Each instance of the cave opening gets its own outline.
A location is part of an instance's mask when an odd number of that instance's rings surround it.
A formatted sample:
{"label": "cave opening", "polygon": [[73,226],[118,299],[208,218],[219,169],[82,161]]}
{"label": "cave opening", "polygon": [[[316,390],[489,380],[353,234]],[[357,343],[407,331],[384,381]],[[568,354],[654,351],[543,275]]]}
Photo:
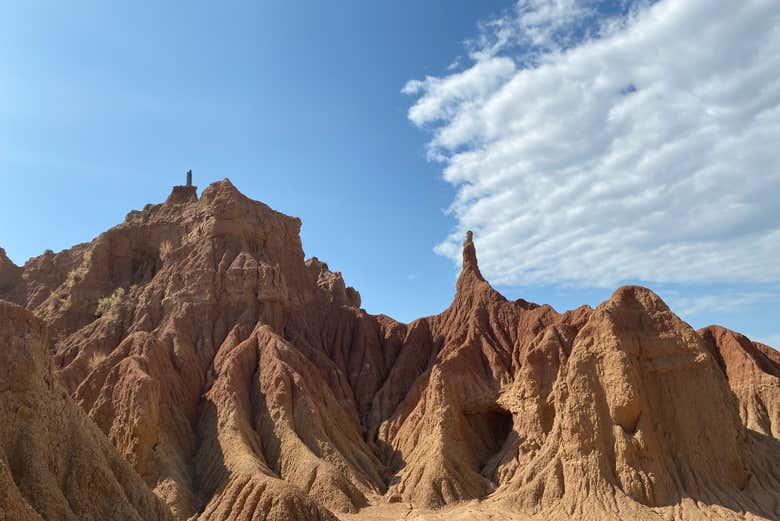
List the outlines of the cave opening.
{"label": "cave opening", "polygon": [[486,410],[465,415],[478,441],[478,446],[475,448],[480,467],[484,467],[496,454],[500,452],[509,436],[513,430],[513,417],[510,412],[497,406]]}

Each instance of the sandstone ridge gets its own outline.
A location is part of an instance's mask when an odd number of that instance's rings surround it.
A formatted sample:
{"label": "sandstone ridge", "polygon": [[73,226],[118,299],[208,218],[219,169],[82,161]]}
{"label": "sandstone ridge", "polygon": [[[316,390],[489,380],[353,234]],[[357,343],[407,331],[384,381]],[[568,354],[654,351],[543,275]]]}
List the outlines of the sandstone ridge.
{"label": "sandstone ridge", "polygon": [[462,269],[451,305],[440,314],[405,324],[361,310],[360,294],[318,258],[305,259],[299,235],[301,222],[244,196],[227,179],[207,186],[199,198],[194,187],[178,187],[165,202],[128,213],[125,221],[89,242],[58,253],[48,252],[17,268],[0,250],[0,297],[30,309],[49,328],[57,376],[66,390],[143,480],[167,505],[176,520],[331,520],[402,502],[417,510],[452,509],[477,499],[480,508],[516,518],[561,519],[776,519],[780,517],[779,354],[721,327],[695,332],[647,288],[621,287],[603,305],[559,313],[549,306],[505,299],[481,275],[472,233],[464,240]]}

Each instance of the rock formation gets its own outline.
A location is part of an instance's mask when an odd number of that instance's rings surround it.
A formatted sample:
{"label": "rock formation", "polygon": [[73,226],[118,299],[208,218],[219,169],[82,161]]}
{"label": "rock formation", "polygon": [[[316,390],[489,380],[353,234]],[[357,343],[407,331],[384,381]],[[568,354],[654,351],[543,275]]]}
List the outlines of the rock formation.
{"label": "rock formation", "polygon": [[0,301],[0,419],[0,506],[0,519],[19,521],[53,520],[72,521],[96,520],[165,521],[172,519],[167,508],[149,489],[67,394],[56,377],[52,362],[47,352],[47,337],[45,325],[28,311],[15,305]]}
{"label": "rock formation", "polygon": [[744,513],[767,520],[780,517],[777,380],[780,356],[773,349],[715,331],[696,333],[647,288],[623,287],[595,310],[586,306],[561,314],[549,306],[505,299],[481,275],[471,233],[464,242],[463,265],[452,304],[443,313],[405,324],[360,310],[360,294],[316,257],[305,261],[299,234],[301,222],[246,197],[226,180],[210,185],[198,199],[195,187],[178,187],[164,203],[128,213],[125,221],[90,242],[56,254],[49,252],[17,268],[0,251],[0,297],[31,309],[49,328],[58,378],[74,399],[178,520],[329,520],[381,503],[407,502],[418,508],[436,508],[476,499],[486,508],[544,518],[742,519]]}
{"label": "rock formation", "polygon": [[747,337],[722,327],[713,325],[699,331],[708,349],[718,362],[738,400],[740,414],[745,425],[751,430],[780,440],[780,354],[770,347],[760,343],[750,341]]}

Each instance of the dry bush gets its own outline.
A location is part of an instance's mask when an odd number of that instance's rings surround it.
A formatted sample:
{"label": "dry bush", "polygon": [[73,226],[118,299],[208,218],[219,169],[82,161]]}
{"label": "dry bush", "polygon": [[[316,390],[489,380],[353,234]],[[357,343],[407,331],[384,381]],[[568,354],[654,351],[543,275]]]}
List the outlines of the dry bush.
{"label": "dry bush", "polygon": [[95,315],[100,317],[116,311],[118,306],[121,302],[125,294],[125,289],[119,286],[109,297],[100,298],[98,301],[98,305],[95,312]]}
{"label": "dry bush", "polygon": [[78,267],[68,273],[66,283],[69,288],[73,287],[85,277],[91,263],[93,254],[91,250],[87,250],[83,256],[81,262]]}
{"label": "dry bush", "polygon": [[100,352],[93,352],[89,357],[87,361],[87,366],[90,372],[98,366],[107,358],[107,354]]}
{"label": "dry bush", "polygon": [[166,240],[161,243],[159,252],[160,260],[165,261],[175,249],[173,244],[170,240]]}

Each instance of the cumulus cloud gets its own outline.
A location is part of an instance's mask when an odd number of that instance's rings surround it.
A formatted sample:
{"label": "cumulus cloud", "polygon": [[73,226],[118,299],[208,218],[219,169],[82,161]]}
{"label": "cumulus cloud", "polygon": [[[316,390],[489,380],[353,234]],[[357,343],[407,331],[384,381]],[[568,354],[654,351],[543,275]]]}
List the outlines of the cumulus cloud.
{"label": "cumulus cloud", "polygon": [[435,250],[457,261],[465,230],[474,230],[483,273],[501,285],[562,284],[591,287],[611,287],[626,281],[659,283],[736,282],[780,282],[780,11],[775,0],[665,0],[658,2],[611,2],[618,10],[605,10],[603,3],[568,0],[525,0],[499,18],[483,23],[481,36],[470,44],[470,63],[465,69],[409,82],[402,91],[417,98],[409,112],[410,121],[430,132],[429,157],[443,163],[444,178],[458,188],[450,209],[458,223],[453,232]]}

